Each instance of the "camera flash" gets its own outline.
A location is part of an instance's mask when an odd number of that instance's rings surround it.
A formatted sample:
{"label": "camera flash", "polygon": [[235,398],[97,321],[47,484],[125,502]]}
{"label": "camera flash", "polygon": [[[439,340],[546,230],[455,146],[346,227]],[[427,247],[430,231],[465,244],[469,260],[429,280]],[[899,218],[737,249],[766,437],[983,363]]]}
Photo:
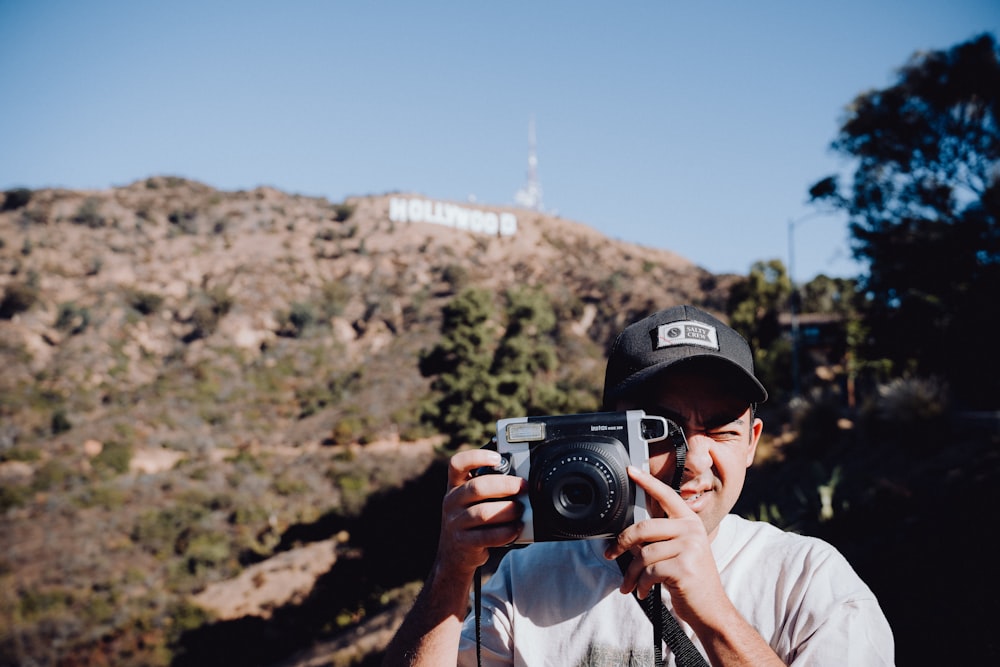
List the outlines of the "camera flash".
{"label": "camera flash", "polygon": [[541,422],[524,422],[509,424],[506,427],[506,431],[507,441],[512,443],[517,442],[529,442],[545,440],[545,424]]}

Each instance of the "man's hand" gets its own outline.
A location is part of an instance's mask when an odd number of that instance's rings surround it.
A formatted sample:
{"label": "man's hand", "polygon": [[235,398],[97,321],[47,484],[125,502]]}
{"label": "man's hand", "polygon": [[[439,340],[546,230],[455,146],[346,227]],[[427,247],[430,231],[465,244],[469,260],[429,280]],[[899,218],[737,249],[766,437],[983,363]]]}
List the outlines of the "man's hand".
{"label": "man's hand", "polygon": [[525,490],[526,481],[516,476],[489,474],[473,477],[472,472],[479,467],[491,467],[500,463],[500,456],[492,450],[464,450],[450,459],[448,487],[442,506],[442,522],[437,556],[432,570],[413,606],[386,650],[384,665],[427,665],[431,667],[455,663],[462,621],[465,615],[475,570],[488,559],[490,547],[507,545],[515,539],[521,531],[522,504],[511,498]]}
{"label": "man's hand", "polygon": [[682,619],[695,625],[714,610],[731,605],[723,589],[704,524],[674,490],[649,473],[630,466],[629,475],[666,514],[666,518],[652,518],[627,527],[606,551],[606,558],[613,559],[628,551],[635,556],[626,571],[621,589],[622,593],[630,593],[634,590],[644,599],[655,584],[660,583],[669,591],[675,612]]}
{"label": "man's hand", "polygon": [[474,477],[470,474],[477,468],[494,466],[500,463],[500,456],[494,451],[478,449],[463,451],[453,456],[450,462],[448,488],[442,507],[442,521],[437,560],[453,576],[460,577],[469,576],[488,559],[488,548],[507,545],[517,538],[522,528],[520,521],[523,505],[511,498],[525,490],[526,481],[518,476],[489,474]]}

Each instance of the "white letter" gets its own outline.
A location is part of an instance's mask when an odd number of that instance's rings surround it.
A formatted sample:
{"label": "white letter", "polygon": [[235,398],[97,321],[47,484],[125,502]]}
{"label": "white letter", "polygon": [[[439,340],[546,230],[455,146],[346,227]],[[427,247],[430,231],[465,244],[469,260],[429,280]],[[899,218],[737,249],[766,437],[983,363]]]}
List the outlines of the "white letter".
{"label": "white letter", "polygon": [[484,226],[483,233],[496,234],[498,230],[499,226],[497,213],[492,212],[487,212],[484,216]]}
{"label": "white letter", "polygon": [[454,223],[455,228],[465,230],[469,229],[470,223],[470,213],[469,209],[458,207],[456,207],[456,217]]}
{"label": "white letter", "polygon": [[447,224],[443,210],[443,204],[440,202],[433,202],[433,212],[431,213],[430,220],[431,221],[438,224],[445,225]]}
{"label": "white letter", "polygon": [[517,230],[517,219],[514,214],[505,212],[500,214],[500,235],[514,235]]}
{"label": "white letter", "polygon": [[409,218],[411,222],[424,222],[424,212],[423,202],[418,199],[411,199],[408,203]]}
{"label": "white letter", "polygon": [[391,198],[389,204],[389,215],[390,221],[397,222],[407,222],[407,202],[405,199]]}
{"label": "white letter", "polygon": [[470,217],[470,230],[474,232],[481,232],[483,227],[483,212],[476,210],[472,210]]}

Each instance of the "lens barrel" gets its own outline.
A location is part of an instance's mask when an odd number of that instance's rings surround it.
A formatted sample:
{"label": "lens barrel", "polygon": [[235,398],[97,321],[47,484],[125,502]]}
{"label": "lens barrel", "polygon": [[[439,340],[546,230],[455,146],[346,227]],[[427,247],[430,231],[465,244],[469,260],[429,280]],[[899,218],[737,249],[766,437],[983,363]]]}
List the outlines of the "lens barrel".
{"label": "lens barrel", "polygon": [[629,523],[634,495],[626,469],[629,462],[628,453],[619,440],[598,436],[576,438],[563,442],[548,442],[532,463],[529,484],[529,494],[534,514],[536,539],[543,535],[548,539],[578,539],[619,532]]}

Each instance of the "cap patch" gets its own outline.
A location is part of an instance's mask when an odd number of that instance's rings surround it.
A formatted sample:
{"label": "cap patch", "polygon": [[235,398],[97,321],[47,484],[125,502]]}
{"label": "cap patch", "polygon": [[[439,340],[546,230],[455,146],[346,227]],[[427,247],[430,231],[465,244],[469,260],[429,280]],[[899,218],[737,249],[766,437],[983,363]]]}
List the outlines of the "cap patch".
{"label": "cap patch", "polygon": [[694,345],[716,350],[720,350],[716,327],[699,322],[690,320],[672,322],[659,326],[657,330],[657,349],[682,345]]}

